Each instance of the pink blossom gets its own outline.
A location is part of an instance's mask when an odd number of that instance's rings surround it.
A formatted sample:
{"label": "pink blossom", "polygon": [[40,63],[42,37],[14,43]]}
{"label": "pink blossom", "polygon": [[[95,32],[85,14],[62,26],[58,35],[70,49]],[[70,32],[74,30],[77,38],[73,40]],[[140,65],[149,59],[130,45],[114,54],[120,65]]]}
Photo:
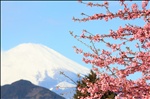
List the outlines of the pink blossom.
{"label": "pink blossom", "polygon": [[137,12],[138,10],[138,5],[137,4],[133,4],[132,7],[133,12]]}
{"label": "pink blossom", "polygon": [[106,2],[105,0],[104,4],[107,8],[109,4],[107,1]]}
{"label": "pink blossom", "polygon": [[[119,10],[115,12],[111,12],[111,10],[108,6],[109,2],[105,2],[102,4],[95,4],[91,2],[87,3],[82,3],[92,7],[94,6],[98,7],[102,7],[106,9],[107,13],[96,13],[92,15],[88,15],[85,17],[81,19],[73,18],[74,21],[84,22],[88,21],[99,20],[97,21],[102,20],[109,21],[113,19],[129,20],[131,21],[134,19],[140,18],[146,23],[142,26],[135,25],[129,24],[125,24],[125,26],[121,26],[116,30],[111,30],[109,31],[111,32],[102,34],[101,30],[100,33],[96,34],[88,32],[87,30],[83,30],[81,35],[76,37],[77,40],[81,40],[81,42],[89,48],[90,51],[86,52],[82,50],[75,47],[75,51],[78,53],[83,55],[83,60],[86,64],[90,64],[95,66],[96,67],[92,68],[96,73],[96,74],[99,79],[94,83],[89,82],[89,79],[85,80],[85,81],[87,85],[83,88],[79,88],[77,89],[83,93],[89,92],[89,96],[85,97],[81,96],[80,99],[100,99],[105,92],[109,90],[113,92],[117,93],[117,95],[114,99],[150,99],[150,86],[147,82],[147,80],[150,80],[150,23],[148,17],[149,19],[150,10],[146,8],[148,4],[149,0],[142,1],[142,9],[138,9],[138,5],[134,2],[131,6],[131,10],[130,8],[124,0],[120,0],[122,6],[122,10]],[[127,79],[130,74],[133,74],[137,72],[141,72],[142,73],[142,77],[136,80],[137,81]],[[83,39],[89,40],[89,42],[82,42]],[[108,26],[104,26],[105,28],[109,28]],[[112,42],[110,42],[114,40],[116,41]],[[108,47],[103,47],[106,46]],[[102,71],[104,72],[99,72]]]}
{"label": "pink blossom", "polygon": [[143,0],[142,3],[142,8],[145,9],[145,8],[148,4],[149,0]]}
{"label": "pink blossom", "polygon": [[93,4],[92,1],[91,3],[90,1],[87,5],[87,6],[91,6],[92,8]]}

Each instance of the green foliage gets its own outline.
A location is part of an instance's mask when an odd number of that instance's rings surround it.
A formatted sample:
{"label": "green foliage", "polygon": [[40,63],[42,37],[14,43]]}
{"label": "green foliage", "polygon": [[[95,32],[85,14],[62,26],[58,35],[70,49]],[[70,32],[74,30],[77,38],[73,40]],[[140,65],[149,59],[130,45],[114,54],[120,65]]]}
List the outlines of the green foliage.
{"label": "green foliage", "polygon": [[[91,70],[89,75],[85,76],[81,81],[77,81],[77,85],[76,92],[74,95],[74,99],[81,99],[78,97],[82,97],[80,96],[85,97],[86,97],[90,95],[90,93],[86,92],[85,93],[81,93],[77,88],[80,88],[78,87],[83,88],[88,88],[86,84],[87,79],[88,81],[93,83],[93,84],[99,79],[94,71]],[[101,98],[102,99],[107,99],[105,98],[111,99],[115,99],[116,94],[115,93],[108,90]]]}
{"label": "green foliage", "polygon": [[[77,89],[79,87],[83,88],[87,87],[85,80],[89,79],[90,82],[94,83],[97,79],[97,77],[95,73],[91,70],[89,75],[85,76],[81,81],[77,81]],[[87,91],[85,94],[84,94],[80,92],[80,91],[76,89],[76,93],[74,95],[74,99],[79,99],[78,96],[82,96],[86,97],[90,95]]]}
{"label": "green foliage", "polygon": [[102,99],[115,99],[116,94],[115,93],[108,90],[101,98]]}

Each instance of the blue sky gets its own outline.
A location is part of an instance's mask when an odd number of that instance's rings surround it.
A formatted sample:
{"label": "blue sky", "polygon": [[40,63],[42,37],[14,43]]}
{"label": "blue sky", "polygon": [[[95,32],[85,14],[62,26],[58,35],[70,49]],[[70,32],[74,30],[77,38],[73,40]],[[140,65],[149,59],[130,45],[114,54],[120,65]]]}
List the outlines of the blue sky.
{"label": "blue sky", "polygon": [[[95,13],[100,13],[105,11],[105,9],[88,7],[85,5],[81,4],[76,1],[68,1],[70,2],[64,1],[31,1],[2,1],[1,4],[1,50],[4,51],[8,50],[20,44],[25,43],[37,43],[45,45],[55,50],[65,56],[73,60],[78,63],[87,67],[89,68],[92,66],[86,64],[82,62],[82,56],[75,53],[72,47],[73,46],[75,45],[80,47],[84,49],[88,49],[87,48],[77,41],[71,36],[70,37],[69,31],[73,31],[76,34],[80,35],[83,29],[87,29],[89,31],[93,33],[108,33],[110,29],[114,29],[115,30],[121,25],[123,25],[130,22],[132,24],[137,24],[142,26],[145,23],[139,19],[138,19],[131,21],[123,21],[116,19],[109,21],[111,22],[99,21],[91,21],[84,23],[74,22],[72,19],[73,16],[77,18],[82,18],[83,16],[79,15],[83,12],[89,15],[93,15]],[[111,11],[117,11],[117,9],[121,9],[118,2],[112,2],[112,5],[109,5],[112,7]]]}

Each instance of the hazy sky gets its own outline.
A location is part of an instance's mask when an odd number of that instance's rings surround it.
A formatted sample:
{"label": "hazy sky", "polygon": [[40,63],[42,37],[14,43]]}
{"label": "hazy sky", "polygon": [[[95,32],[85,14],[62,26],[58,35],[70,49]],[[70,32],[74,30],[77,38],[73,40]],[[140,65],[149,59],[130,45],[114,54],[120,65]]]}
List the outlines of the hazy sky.
{"label": "hazy sky", "polygon": [[[142,26],[145,23],[139,19],[134,20],[130,22],[131,21],[124,21],[116,19],[109,21],[111,22],[99,21],[93,21],[78,23],[80,22],[74,22],[72,19],[73,16],[77,18],[82,18],[83,16],[79,15],[83,12],[89,15],[93,15],[95,13],[100,13],[105,11],[105,9],[98,8],[94,7],[95,8],[88,7],[85,5],[81,4],[76,1],[63,2],[57,1],[24,1],[2,1],[1,4],[1,49],[4,51],[8,50],[20,44],[25,43],[37,43],[45,45],[52,49],[53,49],[65,56],[77,62],[82,65],[89,67],[92,67],[89,65],[87,65],[82,62],[82,56],[75,53],[72,47],[72,46],[76,45],[80,47],[80,48],[87,49],[87,48],[77,41],[71,36],[70,37],[69,31],[74,31],[74,33],[80,35],[83,29],[87,29],[89,31],[93,33],[108,33],[110,29],[114,29],[115,30],[121,25],[125,25],[126,23],[137,24]],[[121,9],[118,2],[112,2],[112,5],[109,5],[112,7],[111,11],[117,11],[117,9]],[[105,46],[101,46],[102,48]]]}

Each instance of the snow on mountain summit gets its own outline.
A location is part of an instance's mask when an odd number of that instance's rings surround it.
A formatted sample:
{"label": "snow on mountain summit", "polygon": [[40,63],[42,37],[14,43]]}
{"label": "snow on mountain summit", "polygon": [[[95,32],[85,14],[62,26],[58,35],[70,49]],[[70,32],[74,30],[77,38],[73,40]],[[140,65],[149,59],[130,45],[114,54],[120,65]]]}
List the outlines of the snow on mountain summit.
{"label": "snow on mountain summit", "polygon": [[7,51],[2,53],[1,56],[1,85],[8,84],[9,84],[15,81],[22,79],[30,80],[32,83],[37,84],[43,84],[43,86],[51,88],[62,82],[67,81],[65,82],[72,83],[68,79],[63,76],[59,74],[60,71],[65,73],[65,74],[70,76],[72,78],[77,79],[77,74],[86,75],[88,72],[89,74],[89,69],[80,65],[73,61],[65,57],[52,49],[49,48],[43,45],[38,44],[26,43],[24,44],[18,45],[18,46]]}

